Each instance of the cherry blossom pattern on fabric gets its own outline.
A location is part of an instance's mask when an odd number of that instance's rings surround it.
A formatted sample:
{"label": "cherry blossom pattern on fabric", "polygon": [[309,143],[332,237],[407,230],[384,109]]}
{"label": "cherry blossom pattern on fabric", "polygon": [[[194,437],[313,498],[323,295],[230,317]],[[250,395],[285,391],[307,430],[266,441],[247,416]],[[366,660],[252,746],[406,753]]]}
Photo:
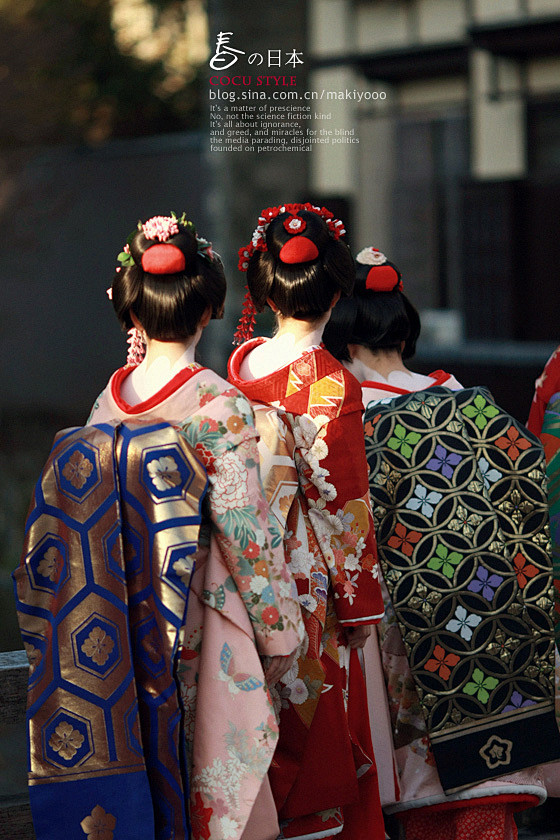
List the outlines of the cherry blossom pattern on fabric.
{"label": "cherry blossom pattern on fabric", "polygon": [[[249,480],[258,479],[259,460],[252,409],[246,398],[234,387],[224,393],[226,412],[219,418],[204,414],[204,407],[210,409],[213,401],[218,395],[217,386],[201,383],[198,387],[200,413],[193,416],[183,428],[186,439],[193,446],[206,468],[211,488],[211,506],[219,537],[237,570],[235,586],[240,593],[252,618],[265,633],[284,628],[283,619],[275,603],[275,594],[270,577],[270,569],[265,560],[271,549],[281,545],[282,538],[274,518],[269,515],[267,534],[262,527],[262,516],[268,514],[268,506],[262,497],[256,497],[249,487]],[[282,565],[281,579],[273,581],[281,598],[292,598],[296,594],[287,566]],[[231,677],[227,668],[222,673]]]}

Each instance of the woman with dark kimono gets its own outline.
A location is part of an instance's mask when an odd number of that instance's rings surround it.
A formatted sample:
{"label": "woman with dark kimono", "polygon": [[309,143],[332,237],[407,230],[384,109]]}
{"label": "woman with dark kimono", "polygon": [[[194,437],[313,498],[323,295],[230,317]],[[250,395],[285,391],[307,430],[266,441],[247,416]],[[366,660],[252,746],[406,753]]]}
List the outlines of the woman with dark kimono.
{"label": "woman with dark kimono", "polygon": [[[294,585],[285,566],[280,533],[262,491],[252,407],[240,391],[194,360],[196,346],[210,318],[222,316],[226,285],[221,259],[185,218],[156,216],[138,225],[121,254],[109,296],[122,327],[132,331],[133,351],[126,366],[114,372],[78,437],[62,438],[37,495],[37,504],[60,486],[64,492],[56,535],[51,501],[42,519],[32,513],[23,563],[16,573],[22,631],[29,650],[42,651],[48,664],[30,692],[32,806],[38,839],[89,836],[175,840],[273,840],[279,833],[267,773],[279,732],[266,682],[277,680],[290,666],[304,633]],[[81,555],[72,533],[68,506],[78,504],[77,519],[92,518]],[[117,476],[113,507],[102,501],[98,471]],[[49,610],[52,621],[44,639],[36,631]],[[71,572],[66,578],[60,569],[63,555],[68,558]],[[63,808],[57,798],[65,797],[73,804]],[[132,443],[143,442],[133,457]]]}
{"label": "woman with dark kimono", "polygon": [[[356,380],[321,346],[322,333],[336,299],[352,292],[352,257],[340,238],[345,230],[327,209],[293,203],[263,211],[250,245],[240,250],[240,269],[247,272],[247,305],[237,339],[246,340],[229,359],[229,380],[251,400],[256,413],[264,485],[271,507],[284,530],[284,544],[289,568],[296,582],[307,634],[298,660],[272,691],[280,720],[280,739],[269,775],[284,838],[319,838],[341,833],[354,839],[385,837],[367,719],[366,698],[358,652],[383,612],[378,580],[377,555],[371,519],[361,421],[361,394]],[[268,305],[276,315],[277,329],[272,339],[250,338],[255,313]]]}
{"label": "woman with dark kimono", "polygon": [[[413,356],[420,331],[420,316],[404,294],[400,272],[379,250],[369,247],[357,256],[354,295],[337,303],[324,334],[325,345],[361,383],[370,487],[382,570],[386,615],[364,649],[369,704],[382,803],[387,812],[396,814],[405,826],[407,840],[513,840],[517,835],[513,812],[539,803],[546,795],[539,768],[523,769],[558,757],[559,741],[553,713],[554,648],[551,629],[550,562],[546,541],[547,515],[542,482],[542,451],[521,425],[497,408],[485,389],[463,389],[452,375],[439,370],[427,376],[410,371],[404,362]],[[517,744],[529,739],[523,714],[541,708],[544,722],[535,727],[530,751],[516,754]],[[545,613],[541,648],[531,646],[533,614],[540,596]],[[540,667],[547,676],[540,684],[523,683],[522,677]],[[510,620],[512,598],[525,605],[526,616]],[[553,747],[548,749],[545,725]]]}

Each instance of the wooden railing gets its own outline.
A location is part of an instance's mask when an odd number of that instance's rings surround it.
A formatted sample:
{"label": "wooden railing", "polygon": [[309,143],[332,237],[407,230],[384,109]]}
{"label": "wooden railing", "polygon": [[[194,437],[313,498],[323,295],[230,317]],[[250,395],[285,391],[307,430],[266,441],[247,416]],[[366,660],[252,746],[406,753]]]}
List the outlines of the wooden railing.
{"label": "wooden railing", "polygon": [[0,839],[5,840],[35,840],[27,791],[27,751],[25,731],[25,717],[28,674],[28,661],[24,651],[0,652]]}

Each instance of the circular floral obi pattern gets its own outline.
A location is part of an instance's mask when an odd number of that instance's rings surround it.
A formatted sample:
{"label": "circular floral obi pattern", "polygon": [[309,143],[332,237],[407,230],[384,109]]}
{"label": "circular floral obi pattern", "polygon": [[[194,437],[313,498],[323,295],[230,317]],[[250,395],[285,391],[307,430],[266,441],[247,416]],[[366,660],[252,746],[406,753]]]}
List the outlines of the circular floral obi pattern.
{"label": "circular floral obi pattern", "polygon": [[552,572],[548,546],[547,500],[544,488],[543,454],[521,424],[496,406],[488,392],[480,388],[453,392],[439,387],[370,405],[364,417],[371,494],[381,563],[429,731],[434,732],[550,699],[553,695],[554,653],[552,622]]}

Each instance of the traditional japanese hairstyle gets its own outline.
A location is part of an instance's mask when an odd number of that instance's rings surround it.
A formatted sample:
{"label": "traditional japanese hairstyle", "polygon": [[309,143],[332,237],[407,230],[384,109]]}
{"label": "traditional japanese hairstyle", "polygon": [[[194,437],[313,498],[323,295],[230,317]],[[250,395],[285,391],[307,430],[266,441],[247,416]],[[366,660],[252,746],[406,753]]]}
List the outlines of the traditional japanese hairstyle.
{"label": "traditional japanese hairstyle", "polygon": [[420,331],[420,319],[418,313],[403,292],[401,272],[377,248],[367,247],[358,253],[355,264],[355,283],[352,297],[340,300],[334,308],[323,335],[323,342],[330,353],[340,360],[351,361],[348,344],[361,345],[373,351],[395,349],[402,353],[402,359],[412,358]]}
{"label": "traditional japanese hairstyle", "polygon": [[148,337],[162,341],[182,341],[194,335],[205,312],[210,306],[213,318],[222,318],[226,289],[226,282],[221,258],[212,250],[212,244],[198,236],[193,223],[187,220],[184,213],[180,218],[173,214],[169,216],[156,216],[138,224],[137,229],[128,237],[127,244],[117,258],[119,263],[109,294],[118,318],[124,330],[129,332],[130,348],[128,362],[137,364],[143,357],[141,337],[132,320],[131,313],[136,317]]}
{"label": "traditional japanese hairstyle", "polygon": [[334,218],[330,210],[307,204],[288,204],[262,211],[250,244],[239,250],[239,269],[247,274],[247,293],[245,297],[242,316],[233,341],[238,345],[252,336],[256,313],[264,309],[268,300],[272,301],[282,315],[303,320],[315,320],[328,311],[336,291],[349,296],[353,285],[353,263],[348,246],[339,239],[346,232],[342,222]]}

